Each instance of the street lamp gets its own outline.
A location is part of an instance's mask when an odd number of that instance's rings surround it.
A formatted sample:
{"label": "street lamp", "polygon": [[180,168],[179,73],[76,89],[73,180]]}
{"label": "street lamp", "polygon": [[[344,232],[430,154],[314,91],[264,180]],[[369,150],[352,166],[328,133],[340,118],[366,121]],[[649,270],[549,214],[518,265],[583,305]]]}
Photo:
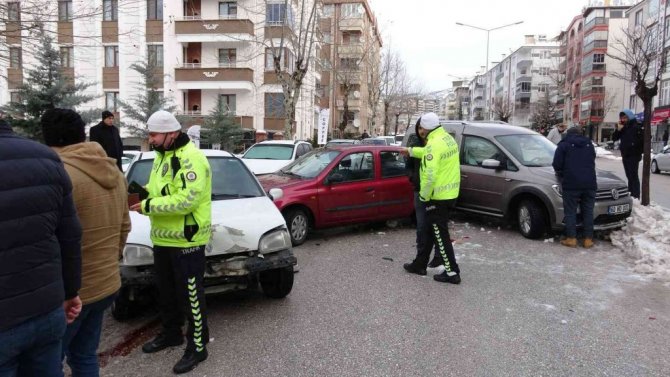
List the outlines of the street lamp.
{"label": "street lamp", "polygon": [[485,73],[488,72],[489,60],[489,36],[490,32],[496,30],[511,26],[517,25],[523,23],[523,21],[518,21],[520,22],[517,22],[501,26],[489,29],[479,27],[471,25],[458,22],[456,22],[456,25],[473,28],[476,29],[484,31],[487,33],[487,37],[486,58],[486,69]]}

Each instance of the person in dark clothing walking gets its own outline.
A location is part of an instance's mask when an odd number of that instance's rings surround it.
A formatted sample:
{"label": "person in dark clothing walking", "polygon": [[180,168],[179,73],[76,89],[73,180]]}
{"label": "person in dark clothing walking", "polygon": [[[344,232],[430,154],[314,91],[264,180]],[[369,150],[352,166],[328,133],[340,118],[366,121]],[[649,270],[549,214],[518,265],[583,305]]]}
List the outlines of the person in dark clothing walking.
{"label": "person in dark clothing walking", "polygon": [[666,126],[666,130],[664,132],[662,136],[663,147],[666,147],[664,146],[668,145],[669,135],[668,126]]}
{"label": "person in dark clothing walking", "polygon": [[119,169],[122,170],[123,145],[120,136],[118,128],[114,124],[114,115],[108,111],[102,111],[102,121],[95,126],[91,127],[90,132],[90,141],[99,143],[105,151],[108,157],[116,159],[116,163]]}
{"label": "person in dark clothing walking", "polygon": [[2,232],[0,239],[0,326],[0,376],[37,376],[41,377],[62,376],[61,354],[62,340],[67,325],[77,318],[82,306],[78,293],[81,281],[81,256],[80,243],[82,232],[73,201],[71,182],[60,159],[55,152],[43,145],[16,135],[5,121],[0,120],[0,228]]}
{"label": "person in dark clothing walking", "polygon": [[[433,258],[427,266],[433,268],[440,266],[444,263],[439,253],[438,249],[434,244],[431,229],[427,226],[426,217],[426,204],[420,200],[420,161],[413,158],[408,157],[406,163],[406,170],[414,189],[414,202],[416,221],[416,237],[417,259],[424,259],[427,263],[429,255],[422,255],[423,250],[430,251],[433,246],[435,250]],[[415,133],[410,135],[407,142],[407,147],[425,147],[425,139],[421,138],[419,133],[420,119],[415,123]]]}
{"label": "person in dark clothing walking", "polygon": [[576,247],[577,243],[576,237],[577,205],[579,205],[582,216],[584,239],[583,244],[584,248],[591,248],[593,244],[593,216],[597,186],[595,167],[596,151],[590,139],[582,135],[581,127],[572,127],[567,132],[566,138],[559,143],[554,156],[553,167],[561,182],[564,207],[566,238],[560,242],[563,246]]}
{"label": "person in dark clothing walking", "polygon": [[628,182],[628,188],[632,197],[640,199],[640,182],[638,173],[643,149],[643,133],[641,128],[637,123],[634,113],[630,109],[626,109],[619,112],[620,122],[612,136],[613,141],[620,141],[620,148],[623,165]]}

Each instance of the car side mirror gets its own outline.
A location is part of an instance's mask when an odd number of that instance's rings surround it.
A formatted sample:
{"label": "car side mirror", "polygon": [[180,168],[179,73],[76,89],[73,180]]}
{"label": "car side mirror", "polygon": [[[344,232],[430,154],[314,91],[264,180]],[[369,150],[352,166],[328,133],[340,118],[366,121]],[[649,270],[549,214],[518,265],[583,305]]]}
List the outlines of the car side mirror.
{"label": "car side mirror", "polygon": [[501,169],[501,162],[497,160],[493,159],[484,159],[481,166],[484,168],[489,169],[497,170]]}
{"label": "car side mirror", "polygon": [[323,182],[327,185],[335,183],[340,183],[344,181],[344,177],[342,174],[338,173],[335,173],[326,178],[327,179]]}
{"label": "car side mirror", "polygon": [[283,190],[279,188],[273,188],[269,190],[268,194],[271,200],[274,201],[283,198]]}

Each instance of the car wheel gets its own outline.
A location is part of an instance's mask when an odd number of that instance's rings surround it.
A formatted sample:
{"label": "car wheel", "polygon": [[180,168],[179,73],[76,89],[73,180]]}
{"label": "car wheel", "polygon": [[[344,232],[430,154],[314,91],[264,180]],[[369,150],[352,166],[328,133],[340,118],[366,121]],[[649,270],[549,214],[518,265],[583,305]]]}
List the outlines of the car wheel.
{"label": "car wheel", "polygon": [[660,172],[660,171],[657,164],[656,160],[653,160],[651,164],[651,172],[655,174],[659,174]]}
{"label": "car wheel", "polygon": [[523,200],[518,207],[517,215],[519,230],[524,237],[531,239],[536,239],[545,234],[547,224],[544,212],[540,205],[535,200]]}
{"label": "car wheel", "polygon": [[287,211],[285,215],[285,219],[288,227],[291,238],[292,244],[294,246],[298,246],[305,242],[309,229],[309,218],[307,214],[304,210],[300,209],[292,209],[294,210]]}
{"label": "car wheel", "polygon": [[112,317],[116,320],[120,322],[126,321],[130,319],[134,316],[135,311],[132,309],[134,308],[128,296],[128,290],[122,288],[117,296],[113,302],[111,306],[111,311]]}
{"label": "car wheel", "polygon": [[293,266],[289,266],[283,268],[275,269],[262,272],[259,275],[260,284],[263,291],[266,296],[277,299],[286,297],[292,290],[294,279],[294,273]]}

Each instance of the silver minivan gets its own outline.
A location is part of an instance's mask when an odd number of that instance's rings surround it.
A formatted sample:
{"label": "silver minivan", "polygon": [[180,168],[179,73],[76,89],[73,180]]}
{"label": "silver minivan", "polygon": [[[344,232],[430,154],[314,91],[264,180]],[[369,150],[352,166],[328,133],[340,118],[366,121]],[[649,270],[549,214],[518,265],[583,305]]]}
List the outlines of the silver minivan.
{"label": "silver minivan", "polygon": [[[556,146],[538,133],[529,129],[503,123],[467,121],[451,121],[441,123],[445,130],[454,137],[459,146],[461,166],[461,189],[455,208],[464,211],[507,219],[517,223],[521,234],[528,238],[540,238],[550,230],[560,231],[564,226],[564,213],[561,188],[552,166]],[[632,202],[626,183],[609,171],[596,169],[598,186],[594,211],[594,230],[620,229],[631,214]],[[407,145],[408,137],[415,132],[409,127],[403,140],[403,146]]]}

